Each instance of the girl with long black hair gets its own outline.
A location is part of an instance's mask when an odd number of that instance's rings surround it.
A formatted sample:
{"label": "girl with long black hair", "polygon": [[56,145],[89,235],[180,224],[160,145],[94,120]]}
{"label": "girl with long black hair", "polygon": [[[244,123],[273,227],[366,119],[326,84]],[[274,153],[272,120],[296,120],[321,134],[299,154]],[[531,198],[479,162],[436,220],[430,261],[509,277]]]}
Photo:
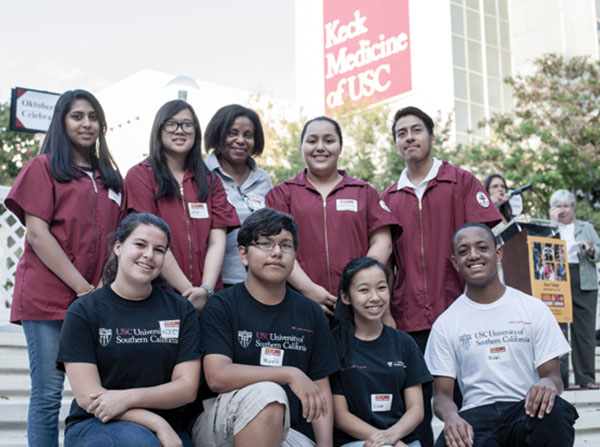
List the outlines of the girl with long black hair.
{"label": "girl with long black hair", "polygon": [[432,381],[421,353],[412,338],[403,332],[385,325],[380,321],[389,305],[388,269],[374,258],[362,257],[353,260],[344,268],[340,282],[338,303],[334,315],[333,330],[342,366],[341,370],[331,377],[336,430],[335,445],[349,447],[378,447],[383,446],[406,447],[417,447],[421,445],[414,431],[423,418],[424,411],[421,384]]}
{"label": "girl with long black hair", "polygon": [[202,134],[196,114],[189,104],[181,100],[172,100],[163,105],[156,114],[151,133],[149,157],[129,170],[124,181],[129,191],[127,209],[131,212],[149,212],[162,218],[168,223],[173,235],[173,242],[167,254],[163,271],[163,276],[175,290],[190,300],[197,310],[201,310],[210,294],[222,287],[220,274],[225,251],[227,230],[239,226],[239,221],[234,207],[229,203],[221,180],[207,169],[201,157]]}
{"label": "girl with long black hair", "polygon": [[122,179],[105,142],[106,122],[102,107],[92,94],[83,90],[71,90],[61,95],[56,104],[51,122],[39,156],[31,160],[19,174],[5,202],[6,207],[15,214],[27,229],[24,252],[18,263],[11,312],[11,322],[22,324],[27,341],[30,365],[31,387],[27,428],[29,446],[58,447],[58,415],[60,410],[64,375],[55,366],[59,335],[66,310],[75,299],[92,291],[99,283],[107,250],[107,235],[115,230],[122,214]]}

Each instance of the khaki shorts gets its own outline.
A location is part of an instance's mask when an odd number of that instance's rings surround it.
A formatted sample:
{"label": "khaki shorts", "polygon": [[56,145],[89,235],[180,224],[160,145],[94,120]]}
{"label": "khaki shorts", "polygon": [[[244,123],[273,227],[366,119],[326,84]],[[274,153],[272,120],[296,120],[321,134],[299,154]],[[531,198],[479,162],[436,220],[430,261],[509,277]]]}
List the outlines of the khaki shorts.
{"label": "khaki shorts", "polygon": [[285,405],[284,432],[284,439],[281,447],[314,447],[315,443],[303,434],[290,428],[289,404],[286,393],[281,386],[273,382],[259,382],[240,389],[221,394],[215,398],[203,401],[204,411],[195,422],[192,431],[192,438],[195,447],[220,447],[233,446],[233,437],[245,427],[268,405],[275,402]]}

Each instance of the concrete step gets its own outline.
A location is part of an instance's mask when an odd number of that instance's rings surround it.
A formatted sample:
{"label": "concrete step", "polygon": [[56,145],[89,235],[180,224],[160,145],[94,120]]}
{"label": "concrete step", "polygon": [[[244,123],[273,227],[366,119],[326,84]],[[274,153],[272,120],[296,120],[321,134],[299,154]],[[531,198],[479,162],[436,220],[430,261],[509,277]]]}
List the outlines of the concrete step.
{"label": "concrete step", "polygon": [[[0,432],[0,447],[28,447],[27,438],[25,428],[16,428],[18,429],[10,428],[3,429],[2,428]],[[64,430],[62,427],[59,433],[59,446],[62,447],[64,440]]]}
{"label": "concrete step", "polygon": [[[30,380],[28,372],[25,374],[20,374],[0,373],[0,396],[29,396],[30,392]],[[73,396],[69,381],[66,379],[64,384],[63,397],[68,397],[70,400]]]}
{"label": "concrete step", "polygon": [[[7,399],[0,399],[0,427],[12,427],[21,426],[25,429],[26,423],[29,399],[28,396],[14,396]],[[60,415],[61,425],[64,426],[64,421],[68,414],[72,400],[70,397],[65,397],[62,401]]]}

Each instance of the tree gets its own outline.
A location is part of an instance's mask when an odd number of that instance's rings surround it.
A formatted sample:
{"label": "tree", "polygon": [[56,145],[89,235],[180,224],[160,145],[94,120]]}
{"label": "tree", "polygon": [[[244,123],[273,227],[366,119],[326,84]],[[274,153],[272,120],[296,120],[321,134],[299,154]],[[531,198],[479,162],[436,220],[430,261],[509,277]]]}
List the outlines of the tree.
{"label": "tree", "polygon": [[547,218],[549,207],[549,197],[556,189],[567,189],[577,195],[576,217],[592,221],[600,226],[600,61],[592,61],[587,57],[575,57],[567,59],[555,54],[548,54],[534,61],[537,68],[534,74],[507,79],[513,90],[514,106],[512,112],[494,116],[482,125],[487,125],[491,130],[490,137],[469,148],[462,148],[469,165],[476,167],[476,174],[485,175],[494,171],[500,172],[515,186],[534,184],[532,191],[524,196],[525,208],[529,214]]}
{"label": "tree", "polygon": [[11,186],[21,169],[38,151],[38,140],[35,134],[10,131],[9,127],[10,107],[6,104],[0,104],[0,185]]}

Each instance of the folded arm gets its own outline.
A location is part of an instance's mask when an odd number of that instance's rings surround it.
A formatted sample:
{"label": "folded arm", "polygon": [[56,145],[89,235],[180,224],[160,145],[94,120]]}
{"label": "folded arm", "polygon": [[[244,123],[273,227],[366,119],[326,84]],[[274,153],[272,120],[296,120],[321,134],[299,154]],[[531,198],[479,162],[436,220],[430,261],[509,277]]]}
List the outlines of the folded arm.
{"label": "folded arm", "polygon": [[200,378],[200,359],[183,362],[175,365],[170,382],[152,387],[132,388],[120,390],[108,390],[102,387],[97,366],[90,363],[65,363],[65,368],[77,402],[79,406],[95,416],[103,422],[107,422],[122,415],[128,410],[136,408],[143,409],[170,409],[179,407],[194,400],[196,396]]}

